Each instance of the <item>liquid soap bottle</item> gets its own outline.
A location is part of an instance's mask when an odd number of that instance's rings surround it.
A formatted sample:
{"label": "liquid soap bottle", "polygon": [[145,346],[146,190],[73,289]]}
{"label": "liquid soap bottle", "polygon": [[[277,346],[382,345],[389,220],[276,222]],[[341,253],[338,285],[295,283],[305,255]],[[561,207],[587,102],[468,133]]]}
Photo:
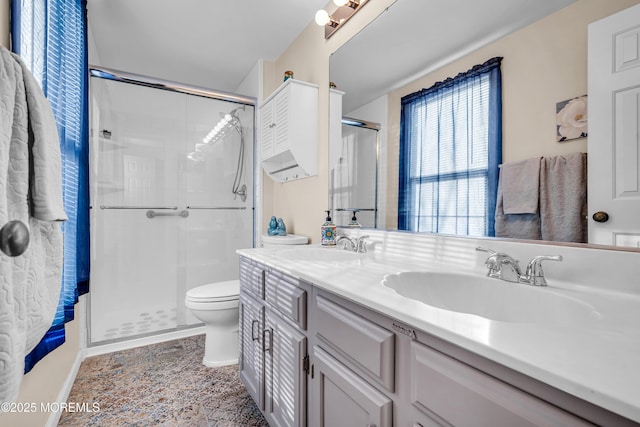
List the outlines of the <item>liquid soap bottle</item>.
{"label": "liquid soap bottle", "polygon": [[325,221],[321,228],[321,244],[324,246],[336,246],[336,225],[332,221],[330,214],[330,210],[326,210],[327,216]]}
{"label": "liquid soap bottle", "polygon": [[353,210],[353,215],[349,224],[348,223],[348,227],[353,228],[361,228],[361,224],[359,223],[357,219],[356,214],[359,211],[357,210]]}

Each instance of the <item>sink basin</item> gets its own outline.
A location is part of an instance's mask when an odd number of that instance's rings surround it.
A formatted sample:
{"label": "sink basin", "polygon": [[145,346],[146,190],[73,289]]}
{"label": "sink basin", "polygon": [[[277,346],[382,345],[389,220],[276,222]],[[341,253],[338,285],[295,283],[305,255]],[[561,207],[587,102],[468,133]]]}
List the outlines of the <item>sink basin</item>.
{"label": "sink basin", "polygon": [[399,295],[445,310],[476,315],[488,319],[507,322],[558,324],[573,324],[596,320],[601,317],[594,307],[587,303],[569,296],[561,294],[557,289],[508,282],[497,279],[461,273],[437,272],[404,272],[386,276],[381,284],[392,289]]}
{"label": "sink basin", "polygon": [[355,261],[364,258],[365,254],[352,252],[344,250],[341,248],[333,247],[331,248],[311,248],[289,249],[278,252],[278,257],[293,261],[337,262],[344,262]]}

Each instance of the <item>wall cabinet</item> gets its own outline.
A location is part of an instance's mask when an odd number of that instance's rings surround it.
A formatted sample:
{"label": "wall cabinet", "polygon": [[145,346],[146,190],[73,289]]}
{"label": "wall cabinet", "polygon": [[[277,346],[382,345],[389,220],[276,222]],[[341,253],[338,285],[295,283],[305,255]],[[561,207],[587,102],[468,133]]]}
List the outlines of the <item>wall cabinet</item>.
{"label": "wall cabinet", "polygon": [[275,270],[241,257],[241,342],[240,375],[250,393],[272,426],[362,427],[473,426],[537,426],[638,425],[631,421],[428,334]]}
{"label": "wall cabinet", "polygon": [[262,156],[262,163],[265,170],[271,178],[277,181],[288,181],[316,175],[318,171],[318,86],[293,79],[289,79],[280,86],[271,96],[267,98],[259,109],[260,117],[259,145]]}

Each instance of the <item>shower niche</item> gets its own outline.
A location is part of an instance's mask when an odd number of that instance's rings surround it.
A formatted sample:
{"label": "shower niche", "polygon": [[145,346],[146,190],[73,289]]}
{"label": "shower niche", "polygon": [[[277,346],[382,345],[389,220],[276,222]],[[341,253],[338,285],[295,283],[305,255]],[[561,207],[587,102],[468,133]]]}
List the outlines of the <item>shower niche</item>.
{"label": "shower niche", "polygon": [[252,98],[235,97],[230,100],[200,91],[198,96],[189,93],[188,86],[184,91],[160,89],[139,84],[92,76],[91,83],[90,187],[91,191],[91,288],[89,308],[89,345],[96,345],[192,327],[200,322],[185,308],[184,301],[187,290],[207,283],[237,279],[239,268],[235,249],[253,247],[254,208],[253,203],[254,102]]}

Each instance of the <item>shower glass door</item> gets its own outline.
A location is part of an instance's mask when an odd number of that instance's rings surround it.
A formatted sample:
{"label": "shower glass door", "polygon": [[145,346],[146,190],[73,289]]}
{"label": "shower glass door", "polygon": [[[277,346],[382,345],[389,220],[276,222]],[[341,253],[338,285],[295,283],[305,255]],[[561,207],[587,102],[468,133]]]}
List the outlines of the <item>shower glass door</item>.
{"label": "shower glass door", "polygon": [[[359,125],[345,124],[343,121],[342,130],[342,140],[339,147],[340,151],[336,164],[330,169],[330,200],[333,212],[333,221],[340,226],[347,226],[350,222],[355,210],[358,223],[363,227],[376,228],[377,224],[378,203],[377,198],[378,129],[373,127],[366,127]],[[378,126],[372,123],[368,126]]]}
{"label": "shower glass door", "polygon": [[[212,282],[238,278],[236,248],[252,247],[253,223],[252,165],[253,141],[253,106],[246,106],[240,114],[249,126],[238,127],[244,132],[235,130],[213,144],[202,145],[203,138],[220,119],[220,113],[226,113],[238,106],[233,103],[99,78],[91,78],[91,202],[92,258],[90,305],[90,344],[119,340],[183,328],[198,322],[185,308],[184,300],[187,289]],[[231,193],[239,160],[244,169],[242,181],[246,186],[246,199]],[[245,156],[239,157],[241,142],[245,143]]]}

